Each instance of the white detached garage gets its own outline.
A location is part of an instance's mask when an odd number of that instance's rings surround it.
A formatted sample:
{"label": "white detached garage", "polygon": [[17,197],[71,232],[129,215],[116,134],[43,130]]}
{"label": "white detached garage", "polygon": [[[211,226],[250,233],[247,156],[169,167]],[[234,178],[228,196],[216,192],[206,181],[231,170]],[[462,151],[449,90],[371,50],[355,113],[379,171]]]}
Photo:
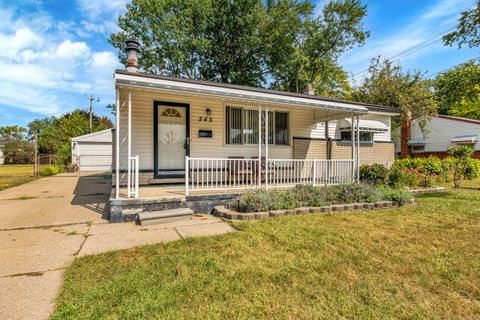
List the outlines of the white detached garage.
{"label": "white detached garage", "polygon": [[112,165],[112,128],[84,135],[72,138],[71,140],[72,160],[72,164],[76,164],[79,166],[79,170],[85,171],[104,170],[110,170]]}

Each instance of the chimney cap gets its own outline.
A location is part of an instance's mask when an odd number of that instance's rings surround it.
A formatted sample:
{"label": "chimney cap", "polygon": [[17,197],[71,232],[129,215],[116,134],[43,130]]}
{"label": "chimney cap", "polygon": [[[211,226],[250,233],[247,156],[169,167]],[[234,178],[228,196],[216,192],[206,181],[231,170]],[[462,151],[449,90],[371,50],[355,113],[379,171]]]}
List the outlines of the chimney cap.
{"label": "chimney cap", "polygon": [[315,95],[315,91],[312,83],[310,82],[308,82],[306,87],[303,93],[306,94],[311,95]]}
{"label": "chimney cap", "polygon": [[140,47],[140,43],[136,40],[132,39],[129,39],[125,41],[125,50],[134,50],[138,52],[142,51],[141,50]]}

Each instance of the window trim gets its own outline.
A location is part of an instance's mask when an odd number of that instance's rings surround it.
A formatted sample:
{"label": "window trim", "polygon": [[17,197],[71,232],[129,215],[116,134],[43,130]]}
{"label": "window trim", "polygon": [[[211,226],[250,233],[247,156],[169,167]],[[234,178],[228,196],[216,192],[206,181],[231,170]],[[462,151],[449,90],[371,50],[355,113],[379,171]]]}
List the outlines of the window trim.
{"label": "window trim", "polygon": [[[419,144],[415,145],[411,145],[410,147],[410,151],[413,153],[422,153],[426,152],[425,144]],[[416,150],[414,149],[417,147],[422,147],[422,149]]]}
{"label": "window trim", "polygon": [[[350,143],[352,142],[352,138],[351,131],[340,131],[340,141],[343,143]],[[363,134],[368,134],[371,138],[371,139],[367,141],[363,140],[364,141],[360,140],[360,144],[373,144],[375,141],[374,133],[372,132],[364,132],[360,131],[360,136]],[[343,133],[347,133],[350,134],[350,139],[342,139],[342,135]]]}
{"label": "window trim", "polygon": [[[239,147],[237,146],[247,147],[258,146],[258,143],[248,144],[244,144],[244,132],[243,134],[244,126],[244,110],[249,110],[258,111],[258,109],[254,107],[245,105],[224,104],[223,111],[223,124],[224,132],[223,145],[227,147]],[[269,124],[273,119],[273,144],[269,144],[269,146],[280,147],[291,147],[291,120],[290,111],[282,110],[272,110],[268,112],[273,114],[272,120],[269,116]],[[234,108],[242,110],[242,124],[241,143],[235,144],[229,143],[228,138],[228,133],[229,127],[227,124],[228,113],[227,108]],[[288,136],[287,137],[287,144],[277,144],[276,139],[275,128],[276,130],[275,113],[287,113],[287,118],[286,120]],[[266,110],[262,109],[261,111],[263,112]]]}

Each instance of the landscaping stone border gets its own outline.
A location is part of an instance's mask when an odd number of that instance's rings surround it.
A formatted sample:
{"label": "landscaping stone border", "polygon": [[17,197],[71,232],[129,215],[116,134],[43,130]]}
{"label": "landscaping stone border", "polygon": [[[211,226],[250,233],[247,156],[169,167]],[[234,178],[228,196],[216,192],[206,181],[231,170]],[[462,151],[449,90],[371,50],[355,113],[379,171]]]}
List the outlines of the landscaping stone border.
{"label": "landscaping stone border", "polygon": [[430,193],[441,193],[446,191],[446,188],[444,187],[428,187],[424,188],[416,189],[409,190],[413,196],[418,195]]}
{"label": "landscaping stone border", "polygon": [[[245,213],[232,210],[223,206],[215,206],[213,213],[216,216],[228,221],[239,220],[260,220],[269,217],[277,217],[291,215],[297,215],[323,213],[367,210],[375,210],[393,208],[399,207],[399,203],[395,201],[380,201],[372,203],[361,203],[339,204],[334,204],[329,206],[313,207],[303,207],[294,209],[282,210],[272,210],[268,212],[253,212]],[[414,204],[416,200],[412,199],[409,204]]]}

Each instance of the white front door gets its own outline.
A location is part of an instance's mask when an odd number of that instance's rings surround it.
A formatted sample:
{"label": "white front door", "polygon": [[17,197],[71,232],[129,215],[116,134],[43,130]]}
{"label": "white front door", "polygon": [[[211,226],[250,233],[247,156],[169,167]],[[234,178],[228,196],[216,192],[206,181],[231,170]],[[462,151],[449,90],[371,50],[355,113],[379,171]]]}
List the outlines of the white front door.
{"label": "white front door", "polygon": [[157,175],[161,178],[162,176],[165,177],[179,175],[183,176],[185,167],[186,145],[186,129],[187,113],[185,107],[171,106],[166,106],[158,105],[158,135],[157,139],[158,147],[158,171]]}

